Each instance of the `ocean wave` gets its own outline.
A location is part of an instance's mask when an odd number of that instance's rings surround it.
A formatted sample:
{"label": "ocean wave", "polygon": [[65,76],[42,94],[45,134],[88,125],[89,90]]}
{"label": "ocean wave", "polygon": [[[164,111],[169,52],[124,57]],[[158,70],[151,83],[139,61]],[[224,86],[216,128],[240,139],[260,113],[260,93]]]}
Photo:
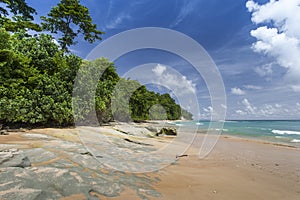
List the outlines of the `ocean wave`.
{"label": "ocean wave", "polygon": [[300,143],[300,140],[298,139],[294,139],[290,141],[293,143]]}
{"label": "ocean wave", "polygon": [[293,135],[300,135],[300,132],[299,131],[295,131],[283,130],[272,130],[271,132],[275,134],[284,135],[284,134]]}
{"label": "ocean wave", "polygon": [[203,123],[197,122],[196,125],[205,125]]}
{"label": "ocean wave", "polygon": [[269,131],[273,129],[268,128],[260,128],[260,130],[268,130]]}

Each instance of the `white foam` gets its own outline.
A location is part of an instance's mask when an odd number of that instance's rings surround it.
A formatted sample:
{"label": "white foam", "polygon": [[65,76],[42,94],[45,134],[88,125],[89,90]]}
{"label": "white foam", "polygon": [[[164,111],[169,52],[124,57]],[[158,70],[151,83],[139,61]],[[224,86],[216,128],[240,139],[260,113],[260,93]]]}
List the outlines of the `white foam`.
{"label": "white foam", "polygon": [[196,125],[205,125],[203,123],[197,122]]}
{"label": "white foam", "polygon": [[300,132],[299,131],[295,131],[283,130],[272,130],[271,132],[275,134],[279,134],[282,135],[286,134],[291,135],[300,135]]}
{"label": "white foam", "polygon": [[217,128],[213,130],[220,131],[228,131],[228,129],[220,129]]}
{"label": "white foam", "polygon": [[300,143],[300,140],[298,139],[294,139],[290,141],[293,143]]}

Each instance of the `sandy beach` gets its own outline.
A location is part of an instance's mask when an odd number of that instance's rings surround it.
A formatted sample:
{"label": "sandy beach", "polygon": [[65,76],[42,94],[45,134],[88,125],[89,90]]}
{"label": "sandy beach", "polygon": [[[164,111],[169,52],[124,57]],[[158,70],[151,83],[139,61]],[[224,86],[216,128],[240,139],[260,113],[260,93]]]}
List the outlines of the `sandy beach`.
{"label": "sandy beach", "polygon": [[[181,157],[174,163],[158,171],[142,174],[119,173],[102,168],[93,162],[92,157],[88,157],[88,151],[75,156],[74,152],[82,152],[79,139],[75,129],[35,129],[24,132],[14,132],[0,137],[1,149],[9,149],[11,144],[25,152],[38,150],[45,155],[50,152],[56,154],[48,160],[38,160],[42,158],[32,158],[30,152],[26,154],[32,162],[32,166],[24,169],[31,172],[41,168],[53,168],[61,170],[68,169],[71,175],[78,174],[74,176],[79,180],[78,188],[83,188],[82,191],[64,193],[59,199],[88,199],[90,194],[93,198],[106,199],[201,199],[223,200],[242,199],[273,199],[284,199],[295,200],[300,199],[300,150],[296,148],[264,142],[225,136],[220,137],[217,144],[211,153],[203,159],[199,159],[199,144],[194,144],[185,152],[186,156]],[[171,137],[157,137],[138,140],[123,133],[118,133],[111,127],[102,127],[101,129],[105,134],[115,138],[129,138],[138,142],[142,141],[156,148],[171,141]],[[98,183],[105,175],[105,181],[110,180],[109,185],[119,184],[119,189],[107,189],[103,192],[99,189],[90,189],[86,192],[83,185],[93,183],[91,187],[103,187],[102,182]],[[15,195],[4,188],[6,184],[1,182],[0,187],[0,199],[10,199],[8,194]],[[14,169],[0,167],[0,176]],[[93,170],[92,176],[96,179],[90,180],[91,174],[81,174],[81,170],[86,171]],[[201,142],[204,134],[198,134],[196,141]],[[10,182],[14,182],[15,178],[5,176]],[[145,144],[131,144],[136,146]],[[107,194],[107,190],[114,191]],[[122,125],[117,127],[122,130]],[[123,129],[128,131],[128,126]],[[26,171],[22,171],[23,176]],[[134,181],[129,181],[134,177]],[[63,170],[62,174],[67,172]]]}
{"label": "sandy beach", "polygon": [[154,186],[164,194],[163,199],[218,199],[222,200],[227,199],[286,199],[300,199],[300,153],[299,149],[281,146],[277,146],[273,144],[247,140],[238,138],[231,138],[224,136],[221,137],[213,151],[204,159],[199,159],[198,154],[198,149],[191,147],[187,153],[188,157],[179,158],[178,164],[168,167],[160,172],[160,177],[162,181]]}

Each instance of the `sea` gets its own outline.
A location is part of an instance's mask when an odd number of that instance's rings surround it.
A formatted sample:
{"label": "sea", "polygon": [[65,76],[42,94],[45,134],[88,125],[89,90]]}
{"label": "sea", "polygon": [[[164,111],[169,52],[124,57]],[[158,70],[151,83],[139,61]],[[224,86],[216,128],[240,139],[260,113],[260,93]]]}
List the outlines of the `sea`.
{"label": "sea", "polygon": [[[228,121],[224,121],[223,127],[221,127],[222,135],[234,136],[237,137],[257,140],[275,143],[285,145],[296,147],[300,147],[300,120],[230,120]],[[194,129],[197,128],[197,130],[204,130],[211,129],[211,121],[203,121],[182,121],[170,122],[178,126]]]}

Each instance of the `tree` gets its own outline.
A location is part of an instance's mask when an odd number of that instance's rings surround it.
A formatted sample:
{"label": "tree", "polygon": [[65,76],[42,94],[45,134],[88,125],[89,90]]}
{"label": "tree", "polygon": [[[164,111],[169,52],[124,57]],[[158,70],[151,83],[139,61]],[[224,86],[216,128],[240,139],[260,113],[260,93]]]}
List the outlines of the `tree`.
{"label": "tree", "polygon": [[[33,14],[37,14],[34,8],[28,6],[25,0],[0,0],[0,3],[6,4],[6,7],[9,8],[11,13],[12,13],[16,16],[22,16],[23,19],[27,21],[32,20],[35,18],[31,15]],[[9,13],[5,8],[1,7],[0,10],[0,17],[7,16]]]}
{"label": "tree", "polygon": [[[118,81],[119,77],[116,71],[115,67],[113,63],[104,58],[100,58],[95,60],[91,61],[84,60],[81,65],[79,71],[76,82],[77,87],[74,87],[73,94],[73,107],[75,116],[75,120],[79,123],[88,123],[91,125],[95,125],[96,121],[91,121],[93,118],[93,110],[97,116],[99,124],[110,121],[112,119],[111,104],[111,100],[114,87]],[[101,78],[94,75],[96,74],[101,74]]]}
{"label": "tree", "polygon": [[[1,3],[7,7],[5,8],[4,7],[0,7],[0,26],[8,31],[15,32],[19,30],[20,29],[31,29],[37,31],[41,31],[41,29],[39,25],[32,22],[33,18],[34,20],[33,14],[37,14],[35,9],[29,6],[28,5],[25,1],[26,0],[0,0],[0,4]],[[8,18],[9,13],[13,14],[12,18]]]}
{"label": "tree", "polygon": [[0,40],[0,123],[8,125],[19,125],[34,126],[38,125],[53,126],[69,125],[73,124],[72,101],[72,94],[71,89],[77,70],[81,63],[81,59],[73,55],[64,55],[62,51],[53,43],[51,36],[42,34],[34,37],[26,37],[23,31],[17,33],[11,34],[4,29],[0,27],[0,37],[4,40]]}
{"label": "tree", "polygon": [[[80,0],[61,0],[57,6],[53,7],[47,17],[43,16],[40,18],[43,20],[42,25],[43,29],[51,32],[56,34],[61,31],[63,37],[59,38],[59,42],[63,51],[67,52],[70,45],[76,44],[75,38],[81,33],[84,35],[84,39],[89,42],[92,43],[98,40],[103,39],[99,36],[105,32],[97,30],[96,24],[92,24],[92,19],[90,16],[88,8],[80,4]],[[77,27],[77,29],[74,28]]]}

